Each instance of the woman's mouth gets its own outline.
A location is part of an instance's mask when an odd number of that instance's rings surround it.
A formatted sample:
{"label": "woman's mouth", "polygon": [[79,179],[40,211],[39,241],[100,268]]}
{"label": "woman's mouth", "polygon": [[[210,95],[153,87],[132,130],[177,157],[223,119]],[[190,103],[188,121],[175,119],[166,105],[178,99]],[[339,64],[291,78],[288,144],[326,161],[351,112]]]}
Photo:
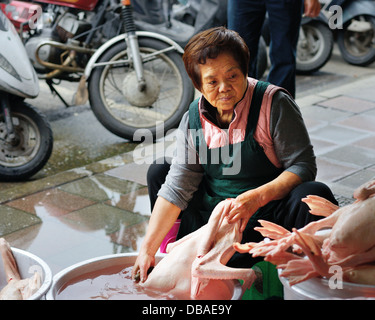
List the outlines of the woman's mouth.
{"label": "woman's mouth", "polygon": [[223,101],[228,101],[232,99],[232,97],[230,96],[224,96],[226,97],[221,97],[220,100]]}

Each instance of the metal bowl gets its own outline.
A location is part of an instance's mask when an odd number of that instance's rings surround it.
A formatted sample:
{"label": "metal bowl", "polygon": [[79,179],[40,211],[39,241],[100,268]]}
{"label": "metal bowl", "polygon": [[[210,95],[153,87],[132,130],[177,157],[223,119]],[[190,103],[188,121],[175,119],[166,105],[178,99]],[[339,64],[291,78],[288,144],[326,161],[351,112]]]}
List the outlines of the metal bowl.
{"label": "metal bowl", "polygon": [[[332,283],[327,279],[319,277],[310,279],[291,286],[286,278],[279,276],[284,288],[284,300],[311,300],[334,299],[358,299],[375,298],[375,286],[351,283],[342,281],[342,288],[337,285],[337,281],[332,281]],[[280,276],[280,269],[279,274]]]}
{"label": "metal bowl", "polygon": [[[20,275],[22,279],[29,278],[33,275],[35,271],[39,272],[41,276],[42,286],[27,300],[43,300],[52,283],[52,273],[48,265],[40,258],[35,255],[23,250],[11,247],[12,252],[17,264]],[[0,264],[0,288],[3,288],[7,283],[3,265],[2,261],[0,256],[1,263]]]}
{"label": "metal bowl", "polygon": [[[48,300],[56,300],[59,293],[64,287],[68,283],[75,279],[83,278],[84,274],[93,273],[108,268],[120,271],[127,265],[132,265],[136,262],[137,254],[135,253],[126,253],[122,254],[116,254],[99,257],[83,261],[83,262],[75,264],[61,271],[53,277],[53,283],[50,289],[47,293],[46,298]],[[240,300],[242,296],[242,288],[240,282],[237,280],[223,280],[227,284],[232,293],[233,291],[232,300]],[[166,254],[157,254],[155,258],[157,264]],[[70,300],[74,300],[76,299],[73,295]]]}

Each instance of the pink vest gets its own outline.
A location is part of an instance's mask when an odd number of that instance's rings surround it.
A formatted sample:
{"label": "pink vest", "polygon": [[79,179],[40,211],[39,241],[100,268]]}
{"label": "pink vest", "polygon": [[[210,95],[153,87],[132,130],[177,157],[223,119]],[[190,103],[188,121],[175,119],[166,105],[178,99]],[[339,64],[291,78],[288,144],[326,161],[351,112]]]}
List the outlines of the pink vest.
{"label": "pink vest", "polygon": [[[248,88],[243,99],[239,102],[234,110],[234,118],[230,124],[228,130],[219,128],[202,115],[201,109],[202,97],[199,102],[199,109],[202,126],[206,142],[209,148],[214,148],[221,147],[229,143],[233,144],[243,141],[245,137],[248,115],[254,88],[258,80],[252,78],[248,78]],[[266,155],[269,159],[276,167],[280,168],[281,164],[277,158],[274,148],[273,140],[270,133],[270,114],[273,94],[281,88],[270,84],[267,88],[263,98],[262,105],[256,130],[254,134],[255,139],[263,149]]]}

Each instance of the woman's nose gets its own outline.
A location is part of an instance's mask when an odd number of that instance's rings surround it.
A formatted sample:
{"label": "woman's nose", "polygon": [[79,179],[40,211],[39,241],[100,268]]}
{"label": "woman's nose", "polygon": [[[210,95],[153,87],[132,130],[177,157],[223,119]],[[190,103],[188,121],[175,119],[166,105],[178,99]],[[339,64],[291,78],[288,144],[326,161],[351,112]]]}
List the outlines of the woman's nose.
{"label": "woman's nose", "polygon": [[220,84],[219,89],[220,92],[224,92],[230,89],[230,84],[228,82],[224,81],[223,80]]}

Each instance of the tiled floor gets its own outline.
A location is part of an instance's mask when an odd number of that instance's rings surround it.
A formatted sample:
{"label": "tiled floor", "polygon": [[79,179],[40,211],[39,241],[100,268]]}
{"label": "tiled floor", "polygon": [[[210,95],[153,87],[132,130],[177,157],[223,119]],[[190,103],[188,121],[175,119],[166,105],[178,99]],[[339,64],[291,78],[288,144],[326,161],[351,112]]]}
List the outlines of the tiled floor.
{"label": "tiled floor", "polygon": [[328,95],[328,99],[317,100],[312,104],[301,108],[304,117],[317,155],[318,173],[318,179],[330,185],[335,194],[345,197],[350,199],[354,189],[375,176],[375,97],[371,94],[375,88],[375,82],[370,80],[356,83],[358,84],[353,86],[348,85],[343,87],[339,90],[322,93],[322,97]]}
{"label": "tiled floor", "polygon": [[[146,183],[146,172],[151,159],[163,153],[170,144],[160,142],[144,149],[140,148],[136,152],[123,155],[59,174],[53,177],[23,184],[0,184],[0,235],[6,238],[11,245],[35,254],[47,262],[54,274],[68,266],[95,257],[123,252],[131,252],[138,251],[145,233],[150,213]],[[353,190],[361,184],[375,177],[375,82],[375,77],[297,99],[310,134],[317,158],[318,170],[317,179],[326,183],[330,186],[341,203],[350,202]],[[142,154],[147,161],[142,161]]]}
{"label": "tiled floor", "polygon": [[64,268],[81,261],[98,256],[122,252],[131,252],[139,250],[140,241],[144,235],[150,212],[148,198],[147,187],[135,182],[116,178],[108,174],[100,173],[63,184],[56,188],[46,190],[18,199],[8,202],[0,208],[2,225],[8,226],[0,231],[11,244],[11,245],[31,252],[37,255],[47,262],[54,274]]}

